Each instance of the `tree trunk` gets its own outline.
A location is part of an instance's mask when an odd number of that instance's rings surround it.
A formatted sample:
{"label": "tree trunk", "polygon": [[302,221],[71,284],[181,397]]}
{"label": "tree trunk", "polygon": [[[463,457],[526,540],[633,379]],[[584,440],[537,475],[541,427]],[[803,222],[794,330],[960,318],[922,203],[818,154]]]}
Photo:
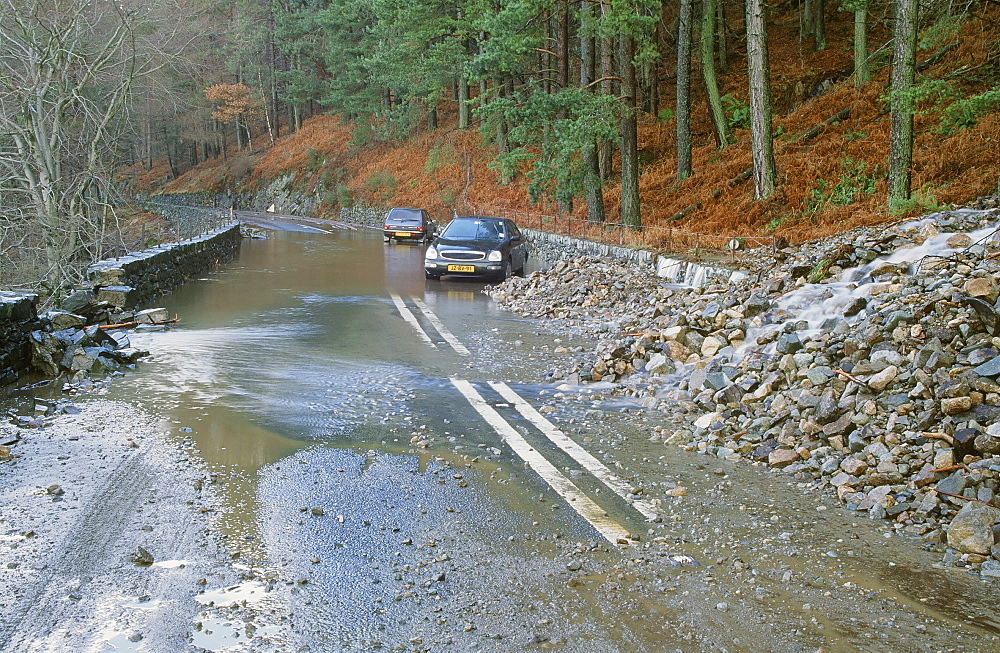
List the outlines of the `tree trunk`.
{"label": "tree trunk", "polygon": [[[555,15],[556,59],[555,65],[557,92],[569,89],[569,7],[568,0],[560,0],[554,10]],[[557,193],[560,214],[573,212],[573,201],[572,192],[567,189],[564,181],[559,181],[561,187]],[[563,119],[567,117],[565,111],[560,111],[557,119]]]}
{"label": "tree trunk", "polygon": [[714,55],[714,42],[715,0],[704,0],[701,27],[701,55],[702,71],[716,145],[720,149],[726,147],[732,140],[732,134],[722,106],[721,97],[716,78]]}
{"label": "tree trunk", "polygon": [[813,0],[814,4],[813,28],[814,40],[814,47],[816,51],[821,51],[826,49],[827,45],[827,41],[825,21],[825,4],[824,0]]}
{"label": "tree trunk", "polygon": [[[659,115],[659,106],[660,102],[658,80],[658,72],[660,57],[656,57],[644,63],[644,84],[643,106],[646,111],[654,116]],[[660,39],[661,21],[657,20],[655,24],[653,40],[654,43],[659,43]]]}
{"label": "tree trunk", "polygon": [[771,97],[769,85],[769,69],[767,43],[765,7],[762,0],[747,0],[746,5],[747,44],[748,58],[751,123],[751,149],[753,164],[755,199],[766,199],[774,193],[777,174],[773,151],[773,137]]}
{"label": "tree trunk", "polygon": [[888,204],[891,210],[896,210],[911,197],[911,177],[914,110],[912,92],[915,75],[916,29],[918,7],[917,0],[896,0],[893,61],[890,100],[890,142]]}
{"label": "tree trunk", "polygon": [[637,228],[642,225],[639,197],[639,185],[636,101],[636,75],[634,63],[634,41],[632,35],[625,31],[620,34],[619,49],[619,66],[622,89],[622,107],[620,125],[621,143],[621,219],[623,224]]}
{"label": "tree trunk", "polygon": [[[262,105],[264,113],[265,121],[269,136],[271,147],[274,147],[277,136],[273,122],[277,123],[277,113],[274,114],[275,121],[272,121],[271,112],[267,98],[262,98]],[[258,70],[258,79],[261,91],[263,93],[264,84],[261,72]]]}
{"label": "tree trunk", "polygon": [[690,86],[691,78],[690,71],[692,10],[693,0],[680,0],[678,31],[677,58],[676,103],[677,180],[682,181],[692,175],[692,155],[690,101]]}
{"label": "tree trunk", "polygon": [[561,0],[555,9],[556,15],[556,63],[556,79],[559,91],[569,88],[570,55],[569,50],[569,11],[568,0]]}
{"label": "tree trunk", "polygon": [[725,73],[728,69],[728,54],[727,31],[727,21],[725,7],[727,0],[718,0],[717,7],[717,41],[718,45],[717,49],[719,61],[719,71]]}
{"label": "tree trunk", "polygon": [[458,92],[458,125],[459,129],[468,129],[470,125],[469,87],[468,81],[463,74],[460,73],[457,80]]}
{"label": "tree trunk", "polygon": [[[510,145],[508,136],[509,128],[506,118],[500,117],[497,123],[496,132],[496,144],[499,155],[505,155],[510,153]],[[501,178],[500,183],[505,186],[513,183],[514,177],[506,165],[501,167]],[[494,84],[497,89],[498,96],[502,98],[507,96],[508,85],[506,80],[496,79]]]}
{"label": "tree trunk", "polygon": [[[615,95],[614,51],[613,38],[601,38],[601,86],[603,95]],[[600,156],[600,173],[602,180],[609,180],[612,174],[615,145],[610,139],[601,143]]]}
{"label": "tree trunk", "polygon": [[802,13],[800,27],[799,38],[800,42],[812,35],[814,27],[814,4],[815,0],[803,0],[802,5]]}
{"label": "tree trunk", "polygon": [[855,10],[854,17],[854,81],[855,87],[860,88],[867,84],[870,79],[870,69],[868,64],[867,31],[867,6],[863,6]]}
{"label": "tree trunk", "polygon": [[[596,143],[591,143],[582,147],[583,181],[588,221],[596,223],[604,222],[606,218],[598,153]],[[595,38],[587,33],[593,22],[593,8],[589,0],[581,0],[579,5],[580,27],[580,87],[587,90],[591,83],[595,81],[596,67]]]}

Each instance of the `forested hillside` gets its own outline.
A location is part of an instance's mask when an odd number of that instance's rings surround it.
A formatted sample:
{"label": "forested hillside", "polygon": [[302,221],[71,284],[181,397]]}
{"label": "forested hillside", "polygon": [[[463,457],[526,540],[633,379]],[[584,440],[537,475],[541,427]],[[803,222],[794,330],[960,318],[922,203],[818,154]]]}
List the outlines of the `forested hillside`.
{"label": "forested hillside", "polygon": [[765,6],[758,0],[515,0],[502,2],[475,0],[256,0],[160,3],[29,2],[30,10],[3,0],[0,43],[5,79],[21,80],[2,89],[4,251],[33,251],[49,285],[61,284],[67,259],[84,260],[127,245],[125,212],[129,193],[232,189],[251,192],[281,178],[295,192],[319,198],[326,214],[358,202],[424,206],[437,215],[510,209],[634,226],[665,226],[708,235],[779,235],[794,240],[887,220],[997,192],[1000,91],[1000,7],[994,0],[864,0],[781,2]]}

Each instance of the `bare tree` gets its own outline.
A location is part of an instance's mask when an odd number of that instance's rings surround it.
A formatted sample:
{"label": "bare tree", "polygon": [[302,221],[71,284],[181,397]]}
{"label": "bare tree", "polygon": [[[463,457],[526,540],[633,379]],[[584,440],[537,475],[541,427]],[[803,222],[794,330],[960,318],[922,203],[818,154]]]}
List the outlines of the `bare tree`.
{"label": "bare tree", "polygon": [[55,291],[75,275],[75,270],[101,255],[101,239],[114,221],[112,173],[125,149],[124,137],[131,127],[126,120],[135,79],[151,69],[152,58],[142,56],[137,48],[140,18],[150,15],[145,6],[130,9],[126,3],[95,0],[0,0],[0,201],[4,207],[2,218],[5,233],[12,233],[37,262],[40,289]]}

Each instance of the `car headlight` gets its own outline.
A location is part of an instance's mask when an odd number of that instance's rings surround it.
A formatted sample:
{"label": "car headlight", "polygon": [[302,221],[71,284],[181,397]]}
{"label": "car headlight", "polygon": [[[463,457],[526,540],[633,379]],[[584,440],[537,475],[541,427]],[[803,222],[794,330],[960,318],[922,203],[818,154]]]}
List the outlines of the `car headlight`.
{"label": "car headlight", "polygon": [[428,247],[425,254],[425,259],[434,259],[438,257],[437,250],[433,247]]}
{"label": "car headlight", "polygon": [[498,262],[502,260],[502,252],[497,250],[493,250],[488,253],[487,260],[493,262]]}

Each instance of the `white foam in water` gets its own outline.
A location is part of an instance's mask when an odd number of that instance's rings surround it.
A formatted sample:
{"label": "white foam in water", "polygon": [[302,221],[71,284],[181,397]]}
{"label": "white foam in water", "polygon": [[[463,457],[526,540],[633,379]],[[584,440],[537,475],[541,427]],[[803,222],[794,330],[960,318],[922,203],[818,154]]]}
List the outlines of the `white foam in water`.
{"label": "white foam in water", "polygon": [[[824,283],[807,283],[781,297],[772,310],[776,320],[770,324],[748,330],[745,344],[738,353],[744,355],[747,349],[754,347],[759,335],[780,330],[788,322],[808,322],[808,328],[797,332],[805,338],[815,335],[827,319],[834,318],[843,318],[844,311],[851,302],[860,297],[870,297],[873,292],[887,285],[871,278],[870,273],[888,265],[912,271],[914,265],[929,257],[946,257],[964,248],[949,247],[946,242],[956,232],[943,232],[915,246],[900,248],[887,257],[878,258],[863,265],[844,270],[835,281]],[[901,232],[918,231],[928,224],[936,224],[936,218],[942,214],[933,214],[922,219],[901,224],[895,229]],[[967,233],[974,244],[991,239],[997,239],[997,224]],[[968,209],[951,212],[965,215],[983,213],[977,210]],[[861,311],[858,315],[847,319],[852,322],[860,319],[866,312]],[[775,345],[771,343],[764,351],[772,351]]]}

